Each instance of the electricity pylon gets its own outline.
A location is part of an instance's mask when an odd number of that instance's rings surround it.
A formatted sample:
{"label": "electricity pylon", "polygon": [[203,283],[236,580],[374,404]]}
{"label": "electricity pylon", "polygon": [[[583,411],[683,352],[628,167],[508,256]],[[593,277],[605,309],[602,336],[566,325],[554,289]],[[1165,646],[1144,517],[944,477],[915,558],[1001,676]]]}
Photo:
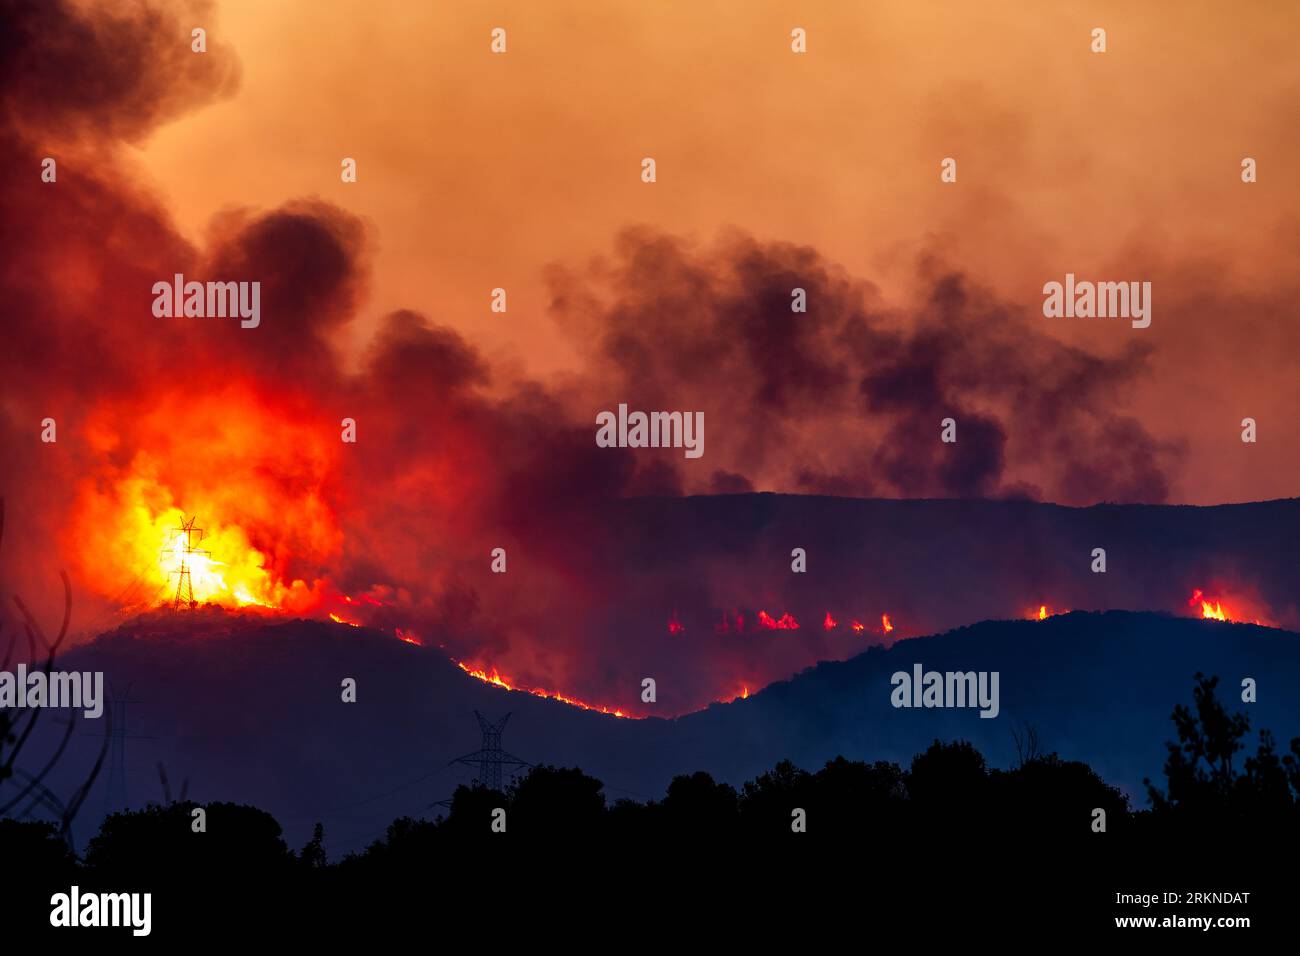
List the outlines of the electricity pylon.
{"label": "electricity pylon", "polygon": [[189,559],[195,555],[210,556],[211,552],[194,547],[196,534],[198,541],[202,541],[205,535],[204,529],[194,527],[197,515],[187,520],[183,519],[172,547],[163,550],[162,554],[176,557],[176,546],[182,533],[185,538],[184,547],[180,553],[180,567],[168,573],[178,575],[177,586],[171,608],[178,611],[183,607],[191,609],[198,603],[194,600]]}
{"label": "electricity pylon", "polygon": [[476,710],[475,715],[478,720],[483,736],[482,746],[479,750],[452,760],[449,764],[460,763],[478,766],[478,782],[497,792],[502,792],[502,771],[504,766],[515,768],[531,767],[529,763],[502,750],[501,739],[504,728],[510,717],[509,712],[495,724],[488,721]]}
{"label": "electricity pylon", "polygon": [[106,814],[129,807],[125,775],[125,739],[155,739],[150,736],[129,733],[126,724],[126,704],[140,702],[130,697],[131,685],[119,696],[110,685],[110,716],[107,734],[110,738],[109,757],[109,769],[105,792],[104,810]]}

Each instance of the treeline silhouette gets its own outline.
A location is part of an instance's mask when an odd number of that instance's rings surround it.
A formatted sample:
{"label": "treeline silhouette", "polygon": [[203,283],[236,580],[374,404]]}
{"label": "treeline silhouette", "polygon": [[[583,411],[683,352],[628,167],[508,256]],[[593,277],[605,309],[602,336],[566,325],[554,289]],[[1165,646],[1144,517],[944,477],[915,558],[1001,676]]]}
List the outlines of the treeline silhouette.
{"label": "treeline silhouette", "polygon": [[[1296,832],[1300,819],[1300,737],[1280,754],[1270,731],[1261,731],[1254,753],[1239,760],[1251,728],[1247,716],[1229,713],[1215,693],[1218,679],[1197,674],[1192,706],[1178,705],[1172,715],[1179,741],[1168,743],[1164,790],[1147,781],[1149,809],[1134,810],[1123,793],[1103,781],[1087,764],[1022,749],[1018,765],[1006,770],[988,767],[982,754],[968,742],[935,742],[906,767],[885,760],[871,763],[838,757],[813,773],[784,760],[738,789],[701,771],[676,777],[660,801],[607,800],[601,781],[576,768],[537,766],[499,792],[475,784],[457,787],[449,811],[433,820],[406,817],[395,820],[382,838],[331,863],[325,855],[323,830],[318,823],[313,839],[296,852],[289,848],[274,817],[254,807],[227,803],[176,802],[110,814],[79,859],[62,839],[58,825],[37,821],[0,820],[0,853],[29,872],[113,874],[143,879],[171,872],[257,869],[266,872],[335,866],[354,873],[399,866],[457,842],[502,839],[492,826],[495,811],[503,811],[504,833],[535,840],[557,839],[567,844],[680,837],[761,839],[796,833],[795,812],[801,810],[807,834],[841,837],[995,831],[1052,840],[1087,837],[1097,829],[1101,809],[1107,833],[1266,832],[1278,837]],[[207,834],[190,837],[193,808],[205,809]]]}
{"label": "treeline silhouette", "polygon": [[[1267,730],[1242,761],[1251,727],[1245,715],[1230,714],[1215,693],[1217,679],[1197,675],[1192,706],[1178,705],[1172,715],[1179,740],[1169,743],[1163,790],[1147,780],[1149,808],[1136,810],[1086,764],[1036,752],[1032,731],[1017,731],[1020,761],[1010,769],[991,768],[969,742],[935,742],[907,765],[836,758],[814,773],[784,761],[737,789],[701,771],[676,777],[660,801],[607,800],[600,781],[575,768],[535,767],[499,793],[480,786],[459,786],[446,813],[432,820],[401,817],[365,849],[330,862],[319,823],[311,840],[296,851],[286,844],[278,821],[260,809],[237,804],[182,801],[111,814],[78,858],[55,823],[0,819],[0,858],[32,893],[31,903],[73,883],[115,891],[189,892],[200,886],[226,891],[273,886],[279,898],[352,899],[380,885],[427,883],[436,864],[482,857],[474,848],[540,847],[547,858],[627,853],[683,844],[758,847],[822,846],[843,849],[871,845],[941,846],[962,853],[983,838],[987,845],[1030,844],[1054,850],[1076,846],[1238,846],[1241,839],[1286,845],[1300,834],[1300,737],[1281,755]],[[206,813],[206,833],[192,832],[193,810],[201,805]],[[806,816],[806,836],[796,837],[796,810]],[[497,810],[504,810],[505,834],[492,831]],[[1098,810],[1105,811],[1105,837],[1097,833]]]}

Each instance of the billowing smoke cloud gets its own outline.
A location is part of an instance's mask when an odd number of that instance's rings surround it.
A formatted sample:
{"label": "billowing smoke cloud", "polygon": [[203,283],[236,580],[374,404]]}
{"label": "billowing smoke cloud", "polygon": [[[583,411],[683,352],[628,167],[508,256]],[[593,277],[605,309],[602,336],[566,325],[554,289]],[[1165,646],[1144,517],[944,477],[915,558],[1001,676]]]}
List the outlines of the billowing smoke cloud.
{"label": "billowing smoke cloud", "polygon": [[[677,238],[647,229],[630,229],[617,239],[613,260],[601,260],[581,274],[558,266],[551,271],[555,310],[579,342],[590,343],[591,370],[605,395],[628,401],[631,408],[704,408],[710,427],[710,468],[683,480],[690,491],[751,486],[816,493],[920,497],[1033,496],[1074,503],[1104,500],[1160,502],[1168,495],[1165,471],[1176,453],[1122,412],[1125,392],[1145,370],[1150,350],[1136,341],[1115,358],[1093,356],[1049,337],[1020,310],[998,301],[961,273],[928,261],[920,263],[918,305],[902,310],[887,308],[872,285],[852,278],[809,248],[729,234],[709,249],[695,249]],[[940,443],[941,420],[955,420],[957,442]],[[807,312],[794,312],[798,289],[806,299]]]}
{"label": "billowing smoke cloud", "polygon": [[[61,565],[75,572],[80,628],[110,623],[124,606],[146,607],[161,596],[149,572],[163,515],[197,514],[213,535],[207,544],[256,599],[319,615],[333,608],[381,627],[402,628],[472,664],[499,664],[522,683],[626,700],[642,673],[679,674],[667,697],[686,707],[717,693],[713,672],[739,677],[736,648],[660,644],[668,614],[737,607],[743,587],[725,561],[707,568],[667,568],[658,544],[620,535],[608,521],[628,496],[773,490],[860,496],[983,496],[1162,501],[1170,451],[1123,413],[1119,398],[1146,366],[1140,346],[1104,359],[1058,343],[957,271],[921,262],[917,306],[901,310],[810,248],[730,234],[705,249],[643,227],[617,236],[612,256],[581,270],[557,265],[550,276],[558,325],[588,350],[586,367],[562,388],[502,378],[464,337],[413,311],[391,314],[355,364],[344,362],[339,335],[367,296],[367,228],[351,214],[316,199],[219,215],[202,249],[180,236],[159,200],[136,187],[118,151],[166,121],[233,91],[239,71],[206,6],[138,6],[89,14],[79,4],[0,2],[3,220],[0,483],[10,514],[4,590],[47,595]],[[706,456],[686,461],[680,451],[597,448],[594,416],[623,402],[633,409],[704,411]],[[260,281],[262,322],[250,331],[232,319],[154,317],[152,285],[177,273],[202,281]],[[832,653],[817,644],[783,642],[746,659],[756,684]],[[189,24],[209,24],[208,53],[189,52]],[[957,444],[938,442],[941,419],[956,419]],[[490,572],[489,553],[505,549],[509,573]],[[57,160],[57,183],[40,181],[43,158]],[[40,442],[44,418],[57,421],[58,443]],[[344,419],[356,422],[357,442],[339,441]],[[793,289],[804,289],[807,312],[791,312]],[[651,624],[617,642],[630,617]]]}

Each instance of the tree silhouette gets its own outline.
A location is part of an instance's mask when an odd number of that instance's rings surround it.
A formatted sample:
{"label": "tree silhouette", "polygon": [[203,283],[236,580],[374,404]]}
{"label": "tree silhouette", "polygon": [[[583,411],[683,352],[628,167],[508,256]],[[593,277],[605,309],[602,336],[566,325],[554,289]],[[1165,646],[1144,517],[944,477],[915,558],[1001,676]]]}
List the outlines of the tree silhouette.
{"label": "tree silhouette", "polygon": [[327,855],[323,847],[324,835],[324,829],[321,823],[317,822],[314,826],[312,839],[298,852],[298,861],[300,865],[312,869],[322,869],[328,865]]}
{"label": "tree silhouette", "polygon": [[531,768],[527,774],[507,788],[508,830],[532,837],[548,836],[564,839],[598,832],[602,824],[605,804],[601,781],[587,775],[577,768],[559,768],[544,765]]}
{"label": "tree silhouette", "polygon": [[738,825],[739,795],[731,785],[716,782],[707,772],[698,771],[693,774],[676,776],[670,784],[661,808],[658,824],[674,834],[725,837],[734,833]]}
{"label": "tree silhouette", "polygon": [[1154,816],[1166,827],[1214,827],[1281,833],[1279,828],[1296,829],[1300,785],[1300,738],[1292,739],[1289,753],[1279,758],[1272,733],[1261,730],[1257,752],[1245,759],[1241,773],[1234,766],[1234,756],[1244,749],[1243,739],[1250,731],[1250,720],[1243,714],[1230,714],[1214,692],[1219,678],[1196,673],[1192,708],[1179,704],[1171,714],[1180,740],[1166,744],[1168,755],[1164,768],[1168,788],[1163,791],[1144,779]]}

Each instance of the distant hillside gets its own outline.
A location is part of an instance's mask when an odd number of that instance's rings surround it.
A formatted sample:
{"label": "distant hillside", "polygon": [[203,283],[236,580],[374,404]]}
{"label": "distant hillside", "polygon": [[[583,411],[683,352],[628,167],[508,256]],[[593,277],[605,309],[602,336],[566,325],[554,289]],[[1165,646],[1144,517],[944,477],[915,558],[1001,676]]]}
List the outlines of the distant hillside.
{"label": "distant hillside", "polygon": [[[510,574],[492,575],[485,560],[474,591],[482,606],[525,618],[519,634],[507,641],[467,625],[440,638],[463,660],[497,666],[526,685],[554,686],[607,705],[635,707],[641,676],[655,676],[664,713],[681,714],[797,672],[822,660],[845,659],[880,641],[881,614],[890,614],[895,638],[934,634],[980,621],[1025,618],[1044,603],[1052,609],[1156,611],[1190,616],[1189,598],[1198,589],[1225,605],[1234,619],[1269,623],[1300,632],[1300,499],[1208,507],[1115,505],[1074,508],[1023,500],[864,500],[818,496],[749,494],[596,502],[580,524],[551,527],[511,552]],[[788,613],[801,624],[797,634],[755,627],[760,610],[778,618]],[[745,618],[745,631],[718,633],[725,614],[733,625],[737,613]],[[792,548],[806,552],[806,573],[792,573]],[[1093,573],[1094,549],[1105,549],[1106,573]],[[821,628],[828,611],[839,624],[832,632]],[[680,633],[667,633],[670,618],[682,625]],[[865,625],[862,634],[850,630],[854,619]]]}
{"label": "distant hillside", "polygon": [[[934,738],[972,740],[994,763],[1005,766],[1016,758],[1011,726],[1020,723],[1034,726],[1042,750],[1087,762],[1104,778],[1136,796],[1135,807],[1146,805],[1142,777],[1160,778],[1168,740],[1177,739],[1169,716],[1176,703],[1190,704],[1194,673],[1220,676],[1220,696],[1249,714],[1253,729],[1270,728],[1284,741],[1300,734],[1300,635],[1275,629],[1132,612],[1073,613],[1040,621],[991,621],[866,652],[848,661],[823,663],[752,698],[682,718],[683,757],[733,780],[771,763],[773,740],[797,764],[814,767],[835,754],[906,762]],[[999,670],[1001,714],[995,719],[981,719],[976,710],[892,708],[890,676],[896,671],[911,671],[915,662],[937,671]],[[1240,681],[1249,676],[1258,682],[1258,703],[1240,704]]]}
{"label": "distant hillside", "polygon": [[[319,622],[235,625],[224,635],[134,637],[124,628],[64,657],[67,669],[103,669],[118,687],[133,683],[129,730],[147,737],[127,744],[128,785],[133,804],[161,796],[155,765],[164,761],[174,789],[187,776],[194,799],[244,801],[268,810],[284,824],[291,845],[304,842],[314,821],[323,820],[332,854],[363,845],[397,815],[425,812],[474,772],[449,760],[480,747],[475,708],[493,720],[511,711],[504,749],[530,761],[579,766],[606,782],[607,799],[661,797],[673,774],[701,769],[736,784],[786,757],[812,769],[834,755],[906,762],[933,739],[971,739],[998,765],[1014,758],[1010,727],[1019,720],[1034,725],[1044,749],[1087,762],[1109,781],[1133,791],[1142,807],[1141,778],[1160,775],[1173,705],[1189,701],[1194,672],[1220,675],[1224,699],[1235,700],[1242,676],[1259,681],[1259,702],[1246,708],[1255,729],[1270,728],[1284,741],[1300,731],[1300,635],[1271,629],[1142,613],[1073,613],[1041,622],[989,622],[820,665],[744,700],[671,720],[622,720],[485,684],[466,675],[437,651],[411,646],[379,632]],[[895,710],[890,704],[890,674],[919,662],[931,670],[999,670],[1001,715],[981,720],[975,710]],[[95,751],[102,725],[84,724],[53,785],[64,791]],[[102,783],[91,796],[80,830],[96,825],[103,802]],[[340,703],[340,683],[346,676],[358,680],[358,703]],[[45,720],[44,736],[61,728]]]}

